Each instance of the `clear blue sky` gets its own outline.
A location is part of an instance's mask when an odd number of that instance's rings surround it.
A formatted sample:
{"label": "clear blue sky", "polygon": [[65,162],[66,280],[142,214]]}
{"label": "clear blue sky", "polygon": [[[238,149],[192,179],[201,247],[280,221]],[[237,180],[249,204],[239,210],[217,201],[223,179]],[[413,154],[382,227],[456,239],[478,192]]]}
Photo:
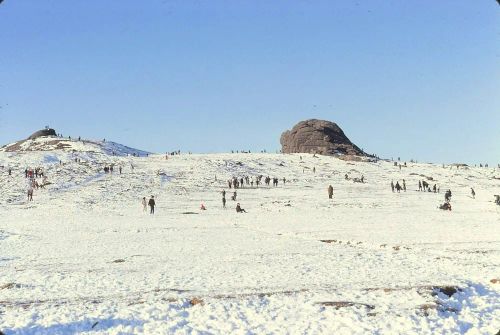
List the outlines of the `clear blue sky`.
{"label": "clear blue sky", "polygon": [[0,143],[4,144],[27,136],[47,124],[66,135],[111,140],[135,147],[157,152],[179,149],[196,152],[220,152],[234,149],[277,150],[281,132],[303,119],[320,118],[337,122],[352,141],[367,151],[388,157],[438,162],[500,163],[500,7],[495,0],[454,0],[252,1],[126,0],[114,1],[92,0],[4,0],[0,7]]}

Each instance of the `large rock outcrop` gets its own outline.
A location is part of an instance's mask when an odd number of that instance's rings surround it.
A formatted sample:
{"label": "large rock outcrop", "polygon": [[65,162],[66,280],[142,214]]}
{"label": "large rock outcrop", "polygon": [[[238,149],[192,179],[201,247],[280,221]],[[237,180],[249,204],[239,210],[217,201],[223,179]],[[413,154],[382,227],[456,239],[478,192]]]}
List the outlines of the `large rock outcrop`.
{"label": "large rock outcrop", "polygon": [[39,137],[56,136],[57,136],[56,132],[54,129],[50,128],[48,128],[41,130],[37,131],[27,138],[30,139],[35,139]]}
{"label": "large rock outcrop", "polygon": [[313,153],[327,155],[340,155],[363,156],[367,155],[362,150],[350,141],[339,126],[332,122],[323,120],[312,119],[300,122],[291,129],[284,132],[281,136],[282,153]]}

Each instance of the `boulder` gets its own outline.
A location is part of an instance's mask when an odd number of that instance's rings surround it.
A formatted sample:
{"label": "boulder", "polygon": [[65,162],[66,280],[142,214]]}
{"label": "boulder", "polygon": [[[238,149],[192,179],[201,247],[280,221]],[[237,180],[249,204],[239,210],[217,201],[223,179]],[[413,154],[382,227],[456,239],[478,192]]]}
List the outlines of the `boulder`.
{"label": "boulder", "polygon": [[304,121],[301,121],[290,130],[285,131],[281,136],[280,141],[283,153],[309,153],[327,155],[340,155],[367,156],[364,152],[350,141],[339,126],[335,123],[323,120],[312,119]]}

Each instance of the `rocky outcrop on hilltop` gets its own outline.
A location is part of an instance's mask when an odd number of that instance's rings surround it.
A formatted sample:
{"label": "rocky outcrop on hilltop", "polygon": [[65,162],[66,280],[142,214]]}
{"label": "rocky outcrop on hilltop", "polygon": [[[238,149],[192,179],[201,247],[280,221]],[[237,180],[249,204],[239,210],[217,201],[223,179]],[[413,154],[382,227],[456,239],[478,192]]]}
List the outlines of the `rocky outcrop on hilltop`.
{"label": "rocky outcrop on hilltop", "polygon": [[367,156],[359,147],[352,143],[337,124],[329,121],[313,119],[300,122],[291,129],[284,132],[281,136],[280,141],[283,153],[312,153],[326,155],[339,155],[362,156]]}
{"label": "rocky outcrop on hilltop", "polygon": [[46,137],[50,136],[57,137],[57,134],[55,130],[51,128],[47,128],[42,130],[37,131],[28,137],[28,139],[35,139],[41,137]]}

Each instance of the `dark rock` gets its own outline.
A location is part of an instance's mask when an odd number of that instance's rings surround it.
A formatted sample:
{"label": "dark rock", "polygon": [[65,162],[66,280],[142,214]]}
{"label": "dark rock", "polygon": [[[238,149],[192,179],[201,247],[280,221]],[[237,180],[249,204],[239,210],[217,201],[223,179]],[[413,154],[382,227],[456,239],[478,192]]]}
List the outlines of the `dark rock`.
{"label": "dark rock", "polygon": [[440,293],[441,293],[450,297],[454,294],[461,290],[460,289],[454,286],[435,286],[437,287],[433,287],[433,291],[435,294]]}
{"label": "dark rock", "polygon": [[291,129],[284,132],[281,136],[280,141],[283,153],[313,153],[327,155],[342,155],[367,156],[364,152],[350,141],[339,126],[332,122],[323,120],[312,119],[300,122]]}
{"label": "dark rock", "polygon": [[195,297],[190,300],[190,304],[193,306],[198,305],[198,304],[203,305],[204,303],[204,301],[202,299],[198,298]]}
{"label": "dark rock", "polygon": [[37,131],[27,138],[30,139],[35,139],[39,137],[43,137],[52,136],[57,137],[57,134],[55,130],[51,128],[47,128],[42,130]]}

